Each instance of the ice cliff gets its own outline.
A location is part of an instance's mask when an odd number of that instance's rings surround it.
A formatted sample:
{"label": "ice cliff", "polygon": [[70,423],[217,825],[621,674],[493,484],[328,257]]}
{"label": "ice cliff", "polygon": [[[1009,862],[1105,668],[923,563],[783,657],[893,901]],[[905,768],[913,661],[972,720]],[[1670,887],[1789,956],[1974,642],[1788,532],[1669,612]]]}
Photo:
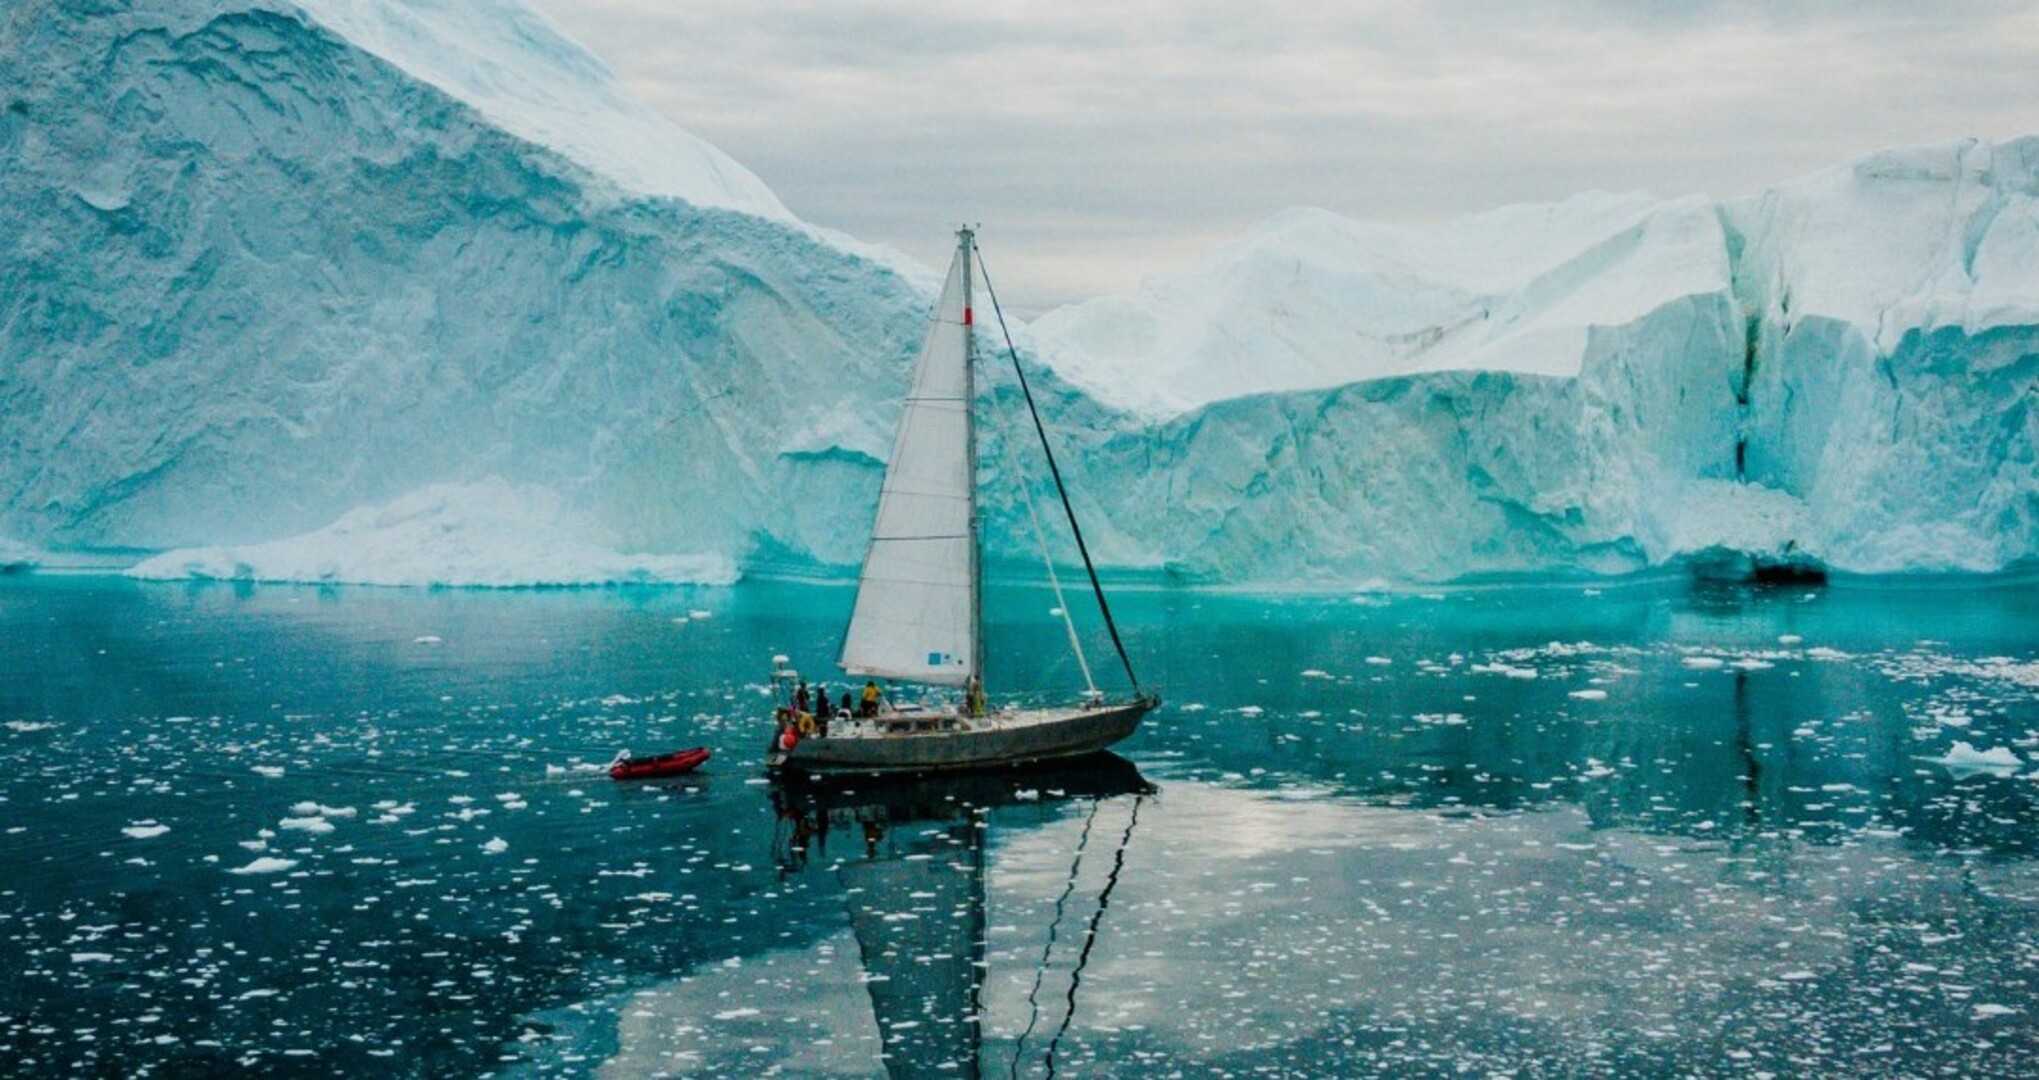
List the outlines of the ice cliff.
{"label": "ice cliff", "polygon": [[1817,565],[1850,572],[1993,571],[2034,559],[2039,540],[2039,138],[1895,150],[1730,203],[1587,194],[1555,206],[1510,208],[1427,231],[1385,230],[1310,211],[1286,214],[1184,273],[1043,317],[1034,329],[1042,353],[1091,395],[1146,416],[1150,427],[1086,444],[1090,472],[1108,480],[1116,556],[1218,580],[1444,579],[1479,573],[1634,570],[1679,559]]}
{"label": "ice cliff", "polygon": [[[508,0],[17,0],[0,21],[0,409],[0,562],[53,561],[78,550],[177,549],[146,564],[147,574],[482,584],[724,578],[735,568],[844,568],[860,558],[883,453],[932,292],[930,273],[795,220],[754,175],[630,99],[596,61]],[[1408,231],[1293,210],[1180,274],[1049,315],[1023,332],[1094,547],[1108,562],[1210,581],[1271,584],[1447,579],[1489,572],[1621,572],[1686,558],[1804,560],[1861,572],[1998,569],[2032,559],[2039,539],[2034,385],[2039,373],[2039,140],[1895,151],[1733,203],[1595,194]],[[1008,556],[1032,546],[1014,502],[993,494],[990,538]]]}

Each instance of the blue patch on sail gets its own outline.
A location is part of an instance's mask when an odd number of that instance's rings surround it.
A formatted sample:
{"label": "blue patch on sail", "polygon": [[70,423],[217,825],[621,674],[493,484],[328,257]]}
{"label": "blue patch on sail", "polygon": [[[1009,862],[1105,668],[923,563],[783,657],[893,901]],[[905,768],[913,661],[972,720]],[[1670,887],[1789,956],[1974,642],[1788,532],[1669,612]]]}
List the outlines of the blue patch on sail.
{"label": "blue patch on sail", "polygon": [[942,652],[929,652],[927,663],[930,667],[940,666],[949,662],[950,655]]}

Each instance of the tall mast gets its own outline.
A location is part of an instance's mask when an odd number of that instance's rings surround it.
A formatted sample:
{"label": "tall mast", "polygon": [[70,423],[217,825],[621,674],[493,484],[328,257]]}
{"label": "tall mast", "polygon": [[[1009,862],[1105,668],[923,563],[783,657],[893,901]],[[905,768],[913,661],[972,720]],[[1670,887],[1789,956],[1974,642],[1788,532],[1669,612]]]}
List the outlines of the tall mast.
{"label": "tall mast", "polygon": [[982,625],[982,577],[979,509],[976,488],[977,464],[977,447],[975,429],[975,391],[976,357],[973,303],[974,230],[967,226],[958,229],[958,259],[962,266],[963,324],[964,346],[963,410],[968,468],[968,509],[971,597],[970,601],[973,650],[970,666],[980,688],[984,685],[984,652]]}

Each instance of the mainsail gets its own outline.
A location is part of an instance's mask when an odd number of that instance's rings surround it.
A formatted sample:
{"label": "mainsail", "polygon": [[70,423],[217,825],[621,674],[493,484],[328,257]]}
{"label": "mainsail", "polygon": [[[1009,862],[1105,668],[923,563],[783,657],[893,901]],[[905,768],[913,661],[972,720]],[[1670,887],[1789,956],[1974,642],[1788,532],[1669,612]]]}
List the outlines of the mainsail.
{"label": "mainsail", "polygon": [[974,430],[971,415],[971,293],[972,233],[964,229],[917,365],[882,486],[872,542],[861,573],[857,597],[839,665],[850,674],[956,686],[966,685],[979,669]]}

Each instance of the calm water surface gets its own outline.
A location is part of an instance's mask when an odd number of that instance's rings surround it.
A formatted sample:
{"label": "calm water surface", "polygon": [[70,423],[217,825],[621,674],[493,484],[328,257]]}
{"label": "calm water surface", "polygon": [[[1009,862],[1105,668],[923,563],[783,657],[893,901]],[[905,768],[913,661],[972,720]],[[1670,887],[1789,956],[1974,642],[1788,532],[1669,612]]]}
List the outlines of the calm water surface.
{"label": "calm water surface", "polygon": [[[0,578],[0,1031],[0,1059],[19,1075],[259,1073],[447,1075],[1344,1076],[1388,1075],[2033,1076],[2039,1056],[2039,606],[2029,585],[1966,589],[1504,588],[1419,596],[1264,600],[1167,591],[1114,597],[1142,673],[1169,701],[1118,756],[1050,772],[883,789],[781,789],[759,776],[769,656],[828,672],[851,593],[789,584],[688,591],[487,593],[160,586],[103,578]],[[1044,691],[1080,680],[1042,593],[994,591],[994,690]],[[699,745],[717,756],[691,778],[625,785],[600,771],[615,752]]]}

